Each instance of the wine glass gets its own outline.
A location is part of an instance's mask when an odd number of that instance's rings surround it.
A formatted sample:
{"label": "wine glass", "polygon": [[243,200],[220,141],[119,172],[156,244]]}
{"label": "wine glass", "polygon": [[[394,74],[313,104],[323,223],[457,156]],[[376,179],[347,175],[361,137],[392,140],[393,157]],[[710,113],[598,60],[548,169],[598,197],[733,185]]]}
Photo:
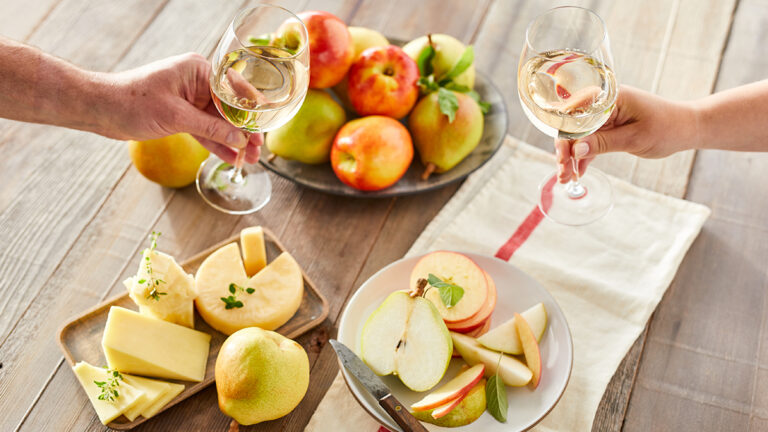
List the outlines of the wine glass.
{"label": "wine glass", "polygon": [[[236,15],[222,36],[213,55],[210,82],[212,98],[219,112],[225,119],[248,135],[276,129],[288,122],[300,108],[307,93],[309,77],[309,58],[308,35],[305,25],[296,15],[284,8],[266,4],[243,10]],[[244,164],[245,149],[240,149],[233,166],[212,155],[199,169],[196,183],[198,192],[208,204],[221,211],[232,214],[245,214],[257,211],[269,201],[271,193],[271,183],[267,172],[257,164]]]}
{"label": "wine glass", "polygon": [[[608,120],[614,107],[618,91],[605,23],[595,12],[584,8],[567,6],[552,9],[535,18],[527,27],[525,44],[522,50],[518,71],[518,94],[525,114],[540,131],[554,138],[573,140],[592,134]],[[546,216],[558,223],[577,226],[591,223],[607,214],[613,205],[611,184],[606,175],[591,167],[587,176],[579,176],[577,159],[571,158],[575,178],[566,184],[557,182],[557,172],[545,178],[539,187],[539,207]]]}

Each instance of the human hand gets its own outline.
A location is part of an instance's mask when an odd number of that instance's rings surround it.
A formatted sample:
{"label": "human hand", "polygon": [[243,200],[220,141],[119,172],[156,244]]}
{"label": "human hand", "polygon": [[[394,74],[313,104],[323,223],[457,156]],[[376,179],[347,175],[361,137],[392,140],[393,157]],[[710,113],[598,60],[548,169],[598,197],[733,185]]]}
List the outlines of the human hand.
{"label": "human hand", "polygon": [[112,106],[100,108],[102,117],[106,111],[115,114],[105,116],[107,124],[102,126],[102,134],[119,139],[133,139],[140,140],[157,138],[180,132],[187,132],[193,135],[202,145],[228,163],[234,163],[238,149],[246,147],[245,162],[256,163],[259,158],[259,152],[264,136],[255,132],[248,139],[241,130],[233,126],[221,117],[211,99],[209,79],[211,71],[210,63],[199,54],[189,53],[153,62],[138,68],[115,74],[104,74],[100,76],[111,88]]}
{"label": "human hand", "polygon": [[661,158],[682,150],[693,148],[699,128],[696,110],[692,104],[671,101],[650,93],[628,86],[621,86],[614,111],[607,122],[596,132],[586,137],[576,140],[555,139],[558,168],[558,180],[562,183],[566,183],[573,177],[574,171],[571,157],[576,158],[580,175],[584,174],[588,165],[597,155],[609,152],[623,151],[645,158]]}

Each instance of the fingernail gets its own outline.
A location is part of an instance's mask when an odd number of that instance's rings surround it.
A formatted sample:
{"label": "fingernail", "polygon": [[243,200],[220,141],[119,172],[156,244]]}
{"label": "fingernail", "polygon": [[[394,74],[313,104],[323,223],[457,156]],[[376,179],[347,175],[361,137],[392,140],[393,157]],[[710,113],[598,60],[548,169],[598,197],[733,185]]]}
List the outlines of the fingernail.
{"label": "fingernail", "polygon": [[245,147],[247,143],[247,139],[243,133],[239,131],[231,131],[227,136],[226,141],[226,145],[237,148],[241,148]]}
{"label": "fingernail", "polygon": [[580,143],[575,144],[573,148],[574,154],[576,158],[582,158],[588,155],[589,151],[589,147],[588,143],[584,142],[580,142]]}

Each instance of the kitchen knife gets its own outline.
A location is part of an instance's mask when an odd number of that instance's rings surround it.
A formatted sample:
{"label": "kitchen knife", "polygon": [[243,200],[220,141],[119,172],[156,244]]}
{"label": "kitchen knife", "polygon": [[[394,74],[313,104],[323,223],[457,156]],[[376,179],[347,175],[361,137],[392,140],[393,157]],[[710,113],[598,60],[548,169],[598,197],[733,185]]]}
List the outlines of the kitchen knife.
{"label": "kitchen knife", "polygon": [[379,404],[402,429],[406,432],[427,432],[427,430],[391,393],[389,389],[384,383],[358,356],[342,343],[334,339],[330,339],[331,344],[342,364],[366,389],[377,400]]}

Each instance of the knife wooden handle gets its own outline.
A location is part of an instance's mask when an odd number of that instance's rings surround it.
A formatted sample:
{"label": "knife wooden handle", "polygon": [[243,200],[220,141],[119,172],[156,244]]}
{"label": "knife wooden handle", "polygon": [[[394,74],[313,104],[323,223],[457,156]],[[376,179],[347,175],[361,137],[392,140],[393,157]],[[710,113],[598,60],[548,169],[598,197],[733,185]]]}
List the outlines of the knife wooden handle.
{"label": "knife wooden handle", "polygon": [[380,400],[379,401],[380,406],[386,411],[405,432],[428,432],[426,428],[422,425],[420,421],[415,418],[391,393]]}

